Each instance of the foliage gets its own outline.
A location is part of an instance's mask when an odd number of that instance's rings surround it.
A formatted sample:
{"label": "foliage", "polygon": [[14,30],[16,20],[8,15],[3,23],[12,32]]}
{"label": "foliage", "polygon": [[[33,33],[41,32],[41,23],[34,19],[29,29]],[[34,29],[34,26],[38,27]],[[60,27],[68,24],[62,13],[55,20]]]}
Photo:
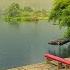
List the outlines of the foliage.
{"label": "foliage", "polygon": [[70,32],[68,31],[70,27],[70,0],[55,0],[53,6],[53,7],[50,13],[49,17],[49,21],[52,20],[55,22],[59,21],[58,22],[59,26],[62,26],[60,27],[64,26],[68,28],[67,30],[69,35]]}
{"label": "foliage", "polygon": [[24,9],[24,11],[33,12],[33,9],[30,7],[24,7],[23,11]]}
{"label": "foliage", "polygon": [[18,22],[22,21],[20,22],[25,21],[37,21],[41,19],[43,19],[48,16],[45,14],[48,12],[45,10],[35,10],[30,7],[25,6],[25,8],[24,6],[22,10],[19,5],[20,4],[14,3],[13,3],[4,11],[5,13],[5,20],[8,22],[13,22],[11,21],[15,22],[13,21]]}
{"label": "foliage", "polygon": [[70,38],[70,27],[66,29],[68,30],[65,32],[64,38],[65,37],[66,37]]}
{"label": "foliage", "polygon": [[5,10],[5,21],[10,22],[15,22],[16,23],[17,21],[20,22],[18,21],[22,19],[18,18],[22,16],[22,10],[19,5],[20,4],[14,3],[13,3],[6,9]]}
{"label": "foliage", "polygon": [[17,17],[21,15],[21,12],[19,4],[15,3],[12,3],[7,10],[6,15],[7,13],[9,17]]}

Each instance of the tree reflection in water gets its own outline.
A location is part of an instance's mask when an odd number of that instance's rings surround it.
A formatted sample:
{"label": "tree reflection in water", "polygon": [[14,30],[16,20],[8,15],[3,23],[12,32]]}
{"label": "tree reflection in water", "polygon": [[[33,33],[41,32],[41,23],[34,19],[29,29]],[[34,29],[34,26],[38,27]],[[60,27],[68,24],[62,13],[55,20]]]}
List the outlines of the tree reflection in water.
{"label": "tree reflection in water", "polygon": [[17,29],[18,31],[19,27],[19,26],[21,22],[19,22],[12,20],[14,21],[9,21],[8,23],[13,29],[13,27]]}

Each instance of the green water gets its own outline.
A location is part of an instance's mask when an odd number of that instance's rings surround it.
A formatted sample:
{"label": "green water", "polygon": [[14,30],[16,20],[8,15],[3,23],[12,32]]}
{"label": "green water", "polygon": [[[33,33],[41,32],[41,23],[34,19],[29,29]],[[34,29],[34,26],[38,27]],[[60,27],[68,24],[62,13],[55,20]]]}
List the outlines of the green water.
{"label": "green water", "polygon": [[52,52],[50,53],[54,53],[54,50],[56,54],[59,55],[59,51],[58,48],[59,50],[58,46],[52,46],[48,45],[48,43],[50,40],[57,39],[63,36],[63,33],[64,29],[61,29],[61,31],[57,25],[55,25],[55,26],[51,24],[46,21],[39,21],[38,24],[36,24],[33,22],[24,22],[20,24],[10,24],[6,22],[2,21],[0,21],[0,68],[9,68],[25,65],[35,63],[42,62],[44,60],[43,57],[44,53],[47,51]]}

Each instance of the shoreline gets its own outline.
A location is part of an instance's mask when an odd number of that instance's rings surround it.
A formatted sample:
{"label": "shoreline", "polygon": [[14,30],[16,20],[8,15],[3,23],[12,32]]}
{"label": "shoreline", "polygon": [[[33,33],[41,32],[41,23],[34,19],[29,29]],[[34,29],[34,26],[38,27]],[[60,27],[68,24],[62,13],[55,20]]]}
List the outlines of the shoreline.
{"label": "shoreline", "polygon": [[[33,64],[24,66],[14,68],[8,69],[7,70],[57,70],[57,64],[59,63],[52,61],[51,60],[51,64],[47,64],[46,61],[45,62]],[[70,58],[65,58],[66,60],[70,60]],[[64,70],[66,69],[61,69]],[[54,69],[52,69],[52,68],[53,68]]]}
{"label": "shoreline", "polygon": [[46,62],[42,62],[42,63],[33,64],[24,66],[13,68],[7,70],[48,70],[50,68],[51,70],[53,66],[54,67],[53,70],[57,67],[55,65],[47,64]]}

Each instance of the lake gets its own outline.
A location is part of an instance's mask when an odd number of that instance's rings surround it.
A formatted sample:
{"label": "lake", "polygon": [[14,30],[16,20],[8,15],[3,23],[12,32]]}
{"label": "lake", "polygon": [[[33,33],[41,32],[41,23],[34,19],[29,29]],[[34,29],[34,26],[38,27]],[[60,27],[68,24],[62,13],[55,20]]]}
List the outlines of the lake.
{"label": "lake", "polygon": [[5,69],[14,67],[21,66],[25,65],[32,64],[44,61],[43,57],[44,53],[48,51],[52,53],[54,53],[58,55],[59,55],[59,49],[58,51],[59,47],[57,46],[52,46],[48,44],[49,41],[57,39],[63,37],[63,35],[64,29],[59,29],[59,26],[55,25],[51,25],[53,24],[46,22],[48,21],[39,21],[38,24],[37,24],[33,22],[24,22],[20,24],[10,24],[1,20],[0,21],[0,68]]}

